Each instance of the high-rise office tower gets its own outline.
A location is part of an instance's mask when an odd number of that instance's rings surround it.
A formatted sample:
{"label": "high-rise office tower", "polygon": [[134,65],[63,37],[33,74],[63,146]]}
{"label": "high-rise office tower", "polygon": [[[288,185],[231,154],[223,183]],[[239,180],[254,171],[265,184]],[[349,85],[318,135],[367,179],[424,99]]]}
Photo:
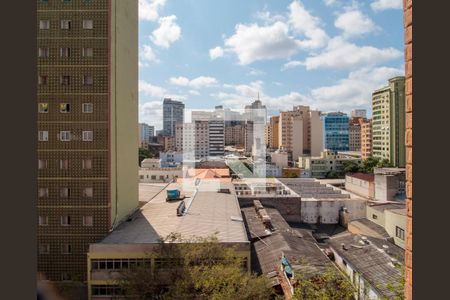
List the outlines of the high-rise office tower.
{"label": "high-rise office tower", "polygon": [[270,119],[269,128],[270,126],[270,136],[268,146],[272,149],[278,149],[279,147],[279,129],[280,117],[278,116],[272,116]]}
{"label": "high-rise office tower", "polygon": [[150,141],[151,137],[155,136],[154,135],[154,126],[151,126],[145,123],[140,123],[139,126],[139,145],[142,145],[146,143],[148,144]]}
{"label": "high-rise office tower", "polygon": [[364,120],[362,117],[351,117],[349,121],[349,150],[352,151],[357,151],[357,152],[361,151],[361,125]]}
{"label": "high-rise office tower", "polygon": [[323,122],[324,134],[324,145],[326,149],[333,151],[349,151],[349,118],[347,114],[340,112],[332,112],[323,115],[322,118]]}
{"label": "high-rise office tower", "polygon": [[404,167],[405,165],[405,87],[405,79],[402,75],[389,79],[389,85],[373,92],[372,97],[372,101],[373,119],[372,117],[373,144],[372,148],[373,156],[382,159],[387,159],[392,164],[397,167]]}
{"label": "high-rise office tower", "polygon": [[185,104],[180,101],[173,100],[169,98],[165,98],[163,101],[163,134],[167,136],[175,136],[176,128],[176,123],[184,123],[184,112]]}
{"label": "high-rise office tower", "polygon": [[68,280],[85,281],[87,274],[87,252],[90,243],[98,242],[114,227],[137,207],[138,203],[138,42],[138,1],[134,0],[56,1],[38,1],[37,21],[38,69],[37,105],[38,123],[38,260],[37,267],[39,274],[52,281],[63,281]]}

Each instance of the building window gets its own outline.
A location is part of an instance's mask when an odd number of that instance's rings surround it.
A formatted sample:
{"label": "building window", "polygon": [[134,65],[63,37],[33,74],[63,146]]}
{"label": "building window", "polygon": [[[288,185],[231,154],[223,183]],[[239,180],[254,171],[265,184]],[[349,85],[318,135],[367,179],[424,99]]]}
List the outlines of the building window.
{"label": "building window", "polygon": [[93,20],[83,20],[83,29],[93,29]]}
{"label": "building window", "polygon": [[48,160],[38,159],[38,169],[47,169],[48,167]]}
{"label": "building window", "polygon": [[60,131],[59,138],[60,136],[60,141],[70,141],[71,139],[71,135],[70,131]]}
{"label": "building window", "polygon": [[48,77],[44,75],[39,75],[38,78],[38,84],[41,85],[46,85],[48,81]]}
{"label": "building window", "polygon": [[39,48],[38,51],[38,57],[43,58],[48,58],[49,56],[50,49],[48,48]]}
{"label": "building window", "polygon": [[48,109],[49,107],[48,103],[39,103],[38,105],[38,109],[39,113],[48,113]]}
{"label": "building window", "polygon": [[49,193],[49,192],[48,188],[39,188],[38,192],[38,196],[41,198],[48,197]]}
{"label": "building window", "polygon": [[48,131],[38,131],[38,140],[41,141],[48,141]]}
{"label": "building window", "polygon": [[83,159],[82,162],[82,169],[92,169],[92,159]]}
{"label": "building window", "polygon": [[377,219],[379,217],[377,215],[373,214],[372,217],[372,219]]}
{"label": "building window", "polygon": [[91,187],[86,187],[88,188],[84,188],[83,191],[83,197],[90,198],[94,197],[93,196],[93,188]]}
{"label": "building window", "polygon": [[39,253],[42,254],[49,254],[50,252],[50,245],[48,244],[40,244],[39,247]]}
{"label": "building window", "polygon": [[93,131],[83,131],[82,134],[82,140],[85,141],[93,141]]}
{"label": "building window", "polygon": [[67,170],[69,167],[69,160],[67,159],[63,159],[59,160],[60,164],[59,162],[60,165],[60,169]]}
{"label": "building window", "polygon": [[93,226],[93,216],[83,216],[83,226]]}
{"label": "building window", "polygon": [[48,216],[39,216],[39,226],[48,226]]}
{"label": "building window", "polygon": [[70,104],[68,103],[60,103],[60,112],[63,113],[69,113],[70,111]]}
{"label": "building window", "polygon": [[69,85],[70,83],[70,76],[64,75],[62,76],[60,76],[60,85]]}
{"label": "building window", "polygon": [[70,48],[66,47],[62,47],[64,48],[60,48],[60,57],[70,57]]}
{"label": "building window", "polygon": [[39,28],[43,30],[47,30],[50,29],[50,21],[48,20],[40,20],[39,23]]}
{"label": "building window", "polygon": [[60,190],[60,197],[63,198],[69,198],[70,196],[70,189],[66,187],[62,188]]}
{"label": "building window", "polygon": [[92,85],[93,83],[93,76],[91,75],[84,75],[83,78],[83,85]]}
{"label": "building window", "polygon": [[93,104],[91,103],[83,103],[82,106],[82,112],[85,113],[92,113],[93,111]]}
{"label": "building window", "polygon": [[396,226],[396,237],[402,239],[400,240],[405,240],[405,233],[404,229],[400,228],[401,227]]}
{"label": "building window", "polygon": [[61,29],[70,30],[71,28],[71,20],[61,20]]}
{"label": "building window", "polygon": [[85,57],[93,57],[93,48],[82,48],[82,56]]}
{"label": "building window", "polygon": [[62,254],[71,254],[72,252],[72,248],[70,244],[62,244]]}
{"label": "building window", "polygon": [[71,224],[71,220],[70,216],[61,216],[61,225],[64,226],[69,226]]}

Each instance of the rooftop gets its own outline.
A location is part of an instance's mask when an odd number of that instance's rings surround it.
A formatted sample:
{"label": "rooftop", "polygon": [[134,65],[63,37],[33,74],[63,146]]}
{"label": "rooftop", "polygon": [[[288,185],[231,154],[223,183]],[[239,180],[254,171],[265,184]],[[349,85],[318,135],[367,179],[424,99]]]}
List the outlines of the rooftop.
{"label": "rooftop", "polygon": [[375,178],[374,174],[362,173],[353,173],[351,174],[347,174],[347,176],[359,179],[365,181],[374,182],[374,178]]}
{"label": "rooftop", "polygon": [[332,266],[331,262],[315,243],[314,239],[309,231],[300,229],[294,229],[290,226],[276,209],[265,207],[264,209],[270,217],[273,228],[271,231],[267,230],[256,210],[254,206],[242,208],[242,213],[244,217],[249,237],[253,240],[252,255],[256,259],[252,259],[252,269],[267,275],[275,271],[280,264],[281,257],[283,253],[290,263],[294,272],[299,271],[306,275],[315,275],[323,272],[328,268]]}
{"label": "rooftop", "polygon": [[405,203],[397,203],[388,202],[384,203],[380,203],[370,204],[367,206],[378,211],[383,212],[386,210],[390,210],[405,209]]}
{"label": "rooftop", "polygon": [[[181,183],[170,183],[156,193],[157,185],[153,191],[150,184],[144,188],[140,188],[140,193],[146,193],[150,199],[139,211],[132,215],[131,220],[122,223],[99,243],[106,244],[146,244],[159,242],[161,237],[165,237],[172,233],[180,233],[182,237],[187,238],[194,236],[206,237],[216,233],[220,242],[248,242],[244,224],[240,221],[241,215],[238,201],[231,183],[218,182],[210,183],[206,180],[201,180],[197,187],[185,185]],[[177,216],[177,208],[181,201],[166,201],[166,191],[168,190],[179,189],[185,195],[186,213],[182,216]],[[219,189],[228,189],[231,193],[219,192]],[[145,195],[141,194],[139,198],[143,199]]]}
{"label": "rooftop", "polygon": [[364,218],[355,220],[349,222],[348,229],[351,233],[364,235],[365,236],[370,236],[382,239],[384,238],[385,239],[389,238],[389,235],[385,229],[385,228],[371,221],[366,218]]}
{"label": "rooftop", "polygon": [[395,266],[393,262],[397,264],[402,264],[404,259],[404,250],[397,246],[383,239],[379,239],[371,237],[366,237],[367,243],[363,241],[360,235],[353,234],[348,232],[344,232],[331,238],[329,244],[333,250],[337,252],[352,268],[363,276],[377,292],[390,299],[394,296],[394,292],[387,288],[387,284],[395,284],[400,282],[402,274],[399,268]]}

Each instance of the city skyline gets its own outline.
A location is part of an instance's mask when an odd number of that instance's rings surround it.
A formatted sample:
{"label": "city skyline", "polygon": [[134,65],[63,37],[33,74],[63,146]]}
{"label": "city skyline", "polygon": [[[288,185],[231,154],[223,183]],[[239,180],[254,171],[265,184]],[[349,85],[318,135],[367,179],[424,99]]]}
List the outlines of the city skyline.
{"label": "city skyline", "polygon": [[[388,78],[404,74],[403,55],[403,39],[401,1],[355,1],[348,3],[341,1],[247,1],[243,3],[222,3],[212,4],[205,1],[187,1],[183,3],[161,0],[140,1],[139,44],[140,52],[139,121],[154,125],[156,130],[161,129],[162,125],[160,114],[164,96],[186,103],[186,111],[198,109],[213,109],[217,104],[234,109],[257,98],[259,92],[261,101],[267,106],[269,117],[283,110],[289,110],[295,105],[307,105],[326,112],[339,110],[348,113],[353,109],[361,108],[371,112],[371,93],[384,85]],[[271,34],[277,35],[277,39],[265,39]]]}

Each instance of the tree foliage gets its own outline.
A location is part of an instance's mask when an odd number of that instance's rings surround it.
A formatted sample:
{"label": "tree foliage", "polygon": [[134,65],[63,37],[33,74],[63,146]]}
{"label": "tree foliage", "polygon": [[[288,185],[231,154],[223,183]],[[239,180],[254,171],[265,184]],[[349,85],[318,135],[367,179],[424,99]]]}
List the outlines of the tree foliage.
{"label": "tree foliage", "polygon": [[147,158],[152,158],[154,157],[152,153],[148,150],[150,149],[143,148],[139,148],[138,157],[139,161],[138,162],[140,167],[142,161]]}
{"label": "tree foliage", "polygon": [[121,277],[118,283],[126,296],[138,299],[228,299],[232,300],[239,299],[270,299],[273,291],[269,282],[265,276],[258,277],[248,272],[243,265],[244,261],[235,247],[230,246],[225,247],[219,243],[216,236],[205,238],[197,238],[183,239],[179,234],[171,234],[161,242],[153,252],[147,255],[170,263],[165,267],[156,268],[153,272],[152,268],[142,266],[122,272]]}
{"label": "tree foliage", "polygon": [[327,271],[322,274],[307,278],[299,274],[295,286],[293,300],[314,300],[318,299],[329,300],[349,300],[354,299],[354,294],[355,290],[350,281],[335,269],[330,267]]}

